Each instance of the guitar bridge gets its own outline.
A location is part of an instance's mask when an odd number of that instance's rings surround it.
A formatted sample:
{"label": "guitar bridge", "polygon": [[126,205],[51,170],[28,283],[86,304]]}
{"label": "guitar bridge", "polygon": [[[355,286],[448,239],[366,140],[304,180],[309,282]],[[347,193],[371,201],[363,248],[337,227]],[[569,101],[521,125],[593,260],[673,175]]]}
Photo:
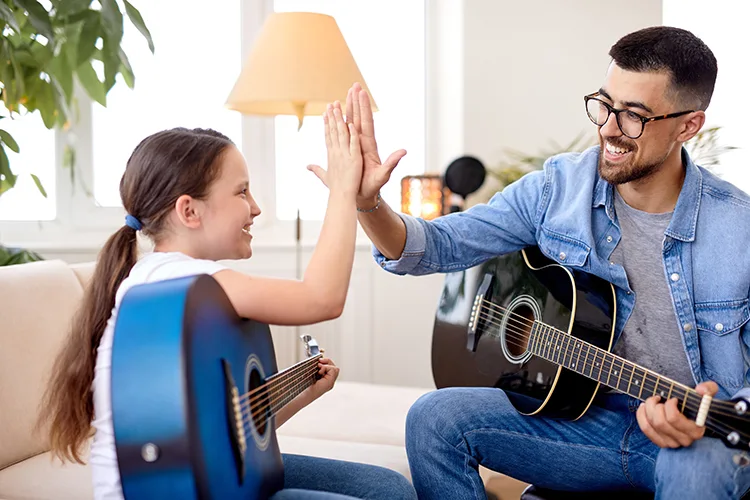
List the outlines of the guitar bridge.
{"label": "guitar bridge", "polygon": [[467,343],[466,348],[475,353],[481,336],[481,327],[483,322],[481,316],[481,312],[484,301],[490,298],[491,291],[494,278],[493,274],[487,273],[477,291],[472,308],[470,318],[468,323],[467,338]]}
{"label": "guitar bridge", "polygon": [[244,427],[244,420],[241,407],[238,390],[231,373],[231,366],[227,360],[222,359],[222,364],[224,373],[226,413],[230,432],[230,439],[238,475],[239,484],[243,484],[245,472],[245,454],[247,447],[247,442]]}

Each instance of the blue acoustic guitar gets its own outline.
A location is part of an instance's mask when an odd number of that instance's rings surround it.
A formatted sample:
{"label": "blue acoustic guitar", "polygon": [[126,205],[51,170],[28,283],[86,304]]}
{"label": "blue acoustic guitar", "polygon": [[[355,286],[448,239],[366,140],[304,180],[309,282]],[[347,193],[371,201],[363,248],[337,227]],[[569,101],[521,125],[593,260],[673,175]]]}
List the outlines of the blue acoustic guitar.
{"label": "blue acoustic guitar", "polygon": [[308,351],[306,359],[278,373],[272,339],[267,325],[239,317],[219,284],[210,276],[204,274],[135,286],[128,291],[121,302],[115,329],[112,358],[112,408],[115,443],[123,493],[126,499],[209,499],[264,499],[283,488],[283,465],[275,434],[274,414],[317,380],[320,353],[316,342],[308,336],[303,336]]}

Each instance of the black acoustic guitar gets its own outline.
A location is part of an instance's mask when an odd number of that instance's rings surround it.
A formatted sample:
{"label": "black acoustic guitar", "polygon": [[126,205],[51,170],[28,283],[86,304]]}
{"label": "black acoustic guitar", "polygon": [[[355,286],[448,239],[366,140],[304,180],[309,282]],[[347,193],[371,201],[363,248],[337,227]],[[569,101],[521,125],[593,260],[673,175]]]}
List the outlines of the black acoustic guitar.
{"label": "black acoustic guitar", "polygon": [[504,390],[517,411],[523,414],[578,419],[588,410],[601,384],[644,401],[652,395],[678,399],[678,408],[688,417],[707,428],[707,434],[720,438],[730,447],[748,449],[750,445],[750,415],[745,400],[722,401],[702,396],[690,388],[610,353],[613,341],[616,312],[615,290],[612,284],[596,276],[560,265],[544,256],[538,248],[532,247],[521,251],[494,258],[476,267],[447,275],[437,311],[433,335],[432,358],[433,376],[437,387],[474,386],[495,387]]}

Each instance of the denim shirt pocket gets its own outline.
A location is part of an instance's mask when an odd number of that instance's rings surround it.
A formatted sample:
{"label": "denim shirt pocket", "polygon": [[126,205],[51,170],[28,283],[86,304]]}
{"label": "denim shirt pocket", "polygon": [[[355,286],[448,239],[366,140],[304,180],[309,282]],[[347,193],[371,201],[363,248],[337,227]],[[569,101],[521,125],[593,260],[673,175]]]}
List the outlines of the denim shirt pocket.
{"label": "denim shirt pocket", "polygon": [[585,243],[579,240],[541,226],[538,241],[538,245],[543,254],[554,261],[566,266],[570,266],[584,269],[588,264],[588,257],[590,253],[591,247]]}
{"label": "denim shirt pocket", "polygon": [[741,327],[750,319],[750,310],[747,299],[695,303],[695,316],[698,333],[702,363],[702,367],[708,378],[724,386],[730,394],[743,386],[745,375],[745,368],[742,342],[740,337]]}

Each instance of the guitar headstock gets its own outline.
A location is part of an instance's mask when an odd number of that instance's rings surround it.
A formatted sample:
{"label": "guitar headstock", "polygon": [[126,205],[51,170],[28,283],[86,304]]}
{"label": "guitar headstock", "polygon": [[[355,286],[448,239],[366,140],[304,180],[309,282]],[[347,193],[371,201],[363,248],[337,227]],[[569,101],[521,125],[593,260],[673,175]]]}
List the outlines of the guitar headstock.
{"label": "guitar headstock", "polygon": [[312,357],[322,353],[323,351],[319,346],[317,342],[313,337],[308,334],[305,334],[300,336],[301,341],[304,343],[306,355],[308,357]]}
{"label": "guitar headstock", "polygon": [[742,398],[738,398],[733,400],[720,402],[720,405],[714,406],[714,404],[709,412],[709,419],[706,423],[706,427],[712,430],[716,436],[721,439],[727,447],[745,450],[750,450],[750,404]]}

